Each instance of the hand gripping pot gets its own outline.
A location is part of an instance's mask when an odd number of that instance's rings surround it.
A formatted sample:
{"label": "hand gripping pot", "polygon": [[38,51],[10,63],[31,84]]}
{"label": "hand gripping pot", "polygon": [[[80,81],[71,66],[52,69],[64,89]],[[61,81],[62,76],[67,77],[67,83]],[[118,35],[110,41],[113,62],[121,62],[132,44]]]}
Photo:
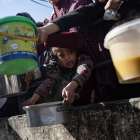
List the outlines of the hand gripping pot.
{"label": "hand gripping pot", "polygon": [[0,19],[0,74],[7,75],[17,75],[26,73],[31,71],[35,69],[38,65],[37,61],[36,42],[38,39],[39,38],[35,38],[36,30],[36,26],[33,21],[25,17],[21,16],[9,16]]}
{"label": "hand gripping pot", "polygon": [[62,105],[62,102],[60,101],[56,102],[54,102],[38,104],[37,105],[25,106],[22,108],[26,111],[27,119],[27,123],[29,127],[35,127],[51,125],[65,123],[69,122],[70,118],[69,110],[69,106],[65,105]]}
{"label": "hand gripping pot", "polygon": [[140,82],[140,19],[136,19],[131,21],[130,21],[123,24],[113,29],[106,35],[104,43],[104,47],[110,50],[110,52],[114,66],[115,68],[119,83],[124,84],[131,83],[135,83]]}

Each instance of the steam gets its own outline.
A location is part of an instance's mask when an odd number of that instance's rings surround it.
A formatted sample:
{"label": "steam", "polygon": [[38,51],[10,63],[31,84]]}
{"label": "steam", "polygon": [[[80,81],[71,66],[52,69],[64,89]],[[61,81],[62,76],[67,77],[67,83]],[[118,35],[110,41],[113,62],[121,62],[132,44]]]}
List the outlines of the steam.
{"label": "steam", "polygon": [[123,17],[121,18],[123,19],[118,20],[114,25],[114,26],[118,26],[122,24],[130,21],[136,19],[140,18],[140,4],[138,4],[131,10],[126,12],[129,12]]}

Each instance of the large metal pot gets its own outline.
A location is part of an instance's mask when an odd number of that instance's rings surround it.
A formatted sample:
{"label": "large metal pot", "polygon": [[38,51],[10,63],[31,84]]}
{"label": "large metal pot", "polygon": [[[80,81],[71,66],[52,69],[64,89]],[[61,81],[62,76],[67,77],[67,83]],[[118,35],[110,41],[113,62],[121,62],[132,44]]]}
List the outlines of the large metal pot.
{"label": "large metal pot", "polygon": [[26,111],[27,117],[27,123],[29,127],[37,127],[49,125],[59,124],[61,123],[65,123],[70,121],[69,106],[66,105],[62,105],[62,102],[60,101],[56,102],[54,102],[38,104],[37,105],[25,106],[22,108]]}
{"label": "large metal pot", "polygon": [[0,75],[0,98],[10,97],[23,94],[26,93],[27,93],[27,86],[25,80],[25,76],[27,75],[23,74],[21,75]]}

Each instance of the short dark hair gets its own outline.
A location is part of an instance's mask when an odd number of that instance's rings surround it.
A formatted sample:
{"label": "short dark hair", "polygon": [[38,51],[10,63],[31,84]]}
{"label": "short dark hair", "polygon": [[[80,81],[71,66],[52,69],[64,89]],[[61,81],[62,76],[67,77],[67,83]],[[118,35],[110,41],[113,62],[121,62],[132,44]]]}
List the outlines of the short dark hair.
{"label": "short dark hair", "polygon": [[37,22],[36,25],[36,27],[40,27],[44,26],[44,23],[42,22]]}
{"label": "short dark hair", "polygon": [[36,24],[35,20],[33,19],[29,13],[25,12],[20,12],[22,13],[17,13],[16,17],[17,16],[22,16],[26,17],[30,19]]}

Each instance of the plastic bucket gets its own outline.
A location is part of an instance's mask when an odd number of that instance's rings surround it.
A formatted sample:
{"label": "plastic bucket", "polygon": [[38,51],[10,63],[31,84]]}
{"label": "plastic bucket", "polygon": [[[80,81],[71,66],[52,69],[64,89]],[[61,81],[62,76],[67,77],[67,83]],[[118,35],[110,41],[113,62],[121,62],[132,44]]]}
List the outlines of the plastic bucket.
{"label": "plastic bucket", "polygon": [[119,83],[135,83],[140,82],[140,19],[136,19],[121,25],[117,27],[112,30],[106,35],[104,43],[104,47],[110,50],[110,52],[114,66],[115,67],[118,78]]}
{"label": "plastic bucket", "polygon": [[[36,48],[36,42],[32,40],[35,40],[36,29],[36,25],[29,19],[25,17],[21,16],[8,16],[10,17],[5,17],[0,19],[0,74],[7,75],[17,75],[27,73],[35,69],[38,65],[37,55]],[[12,37],[9,36],[11,35]]]}

